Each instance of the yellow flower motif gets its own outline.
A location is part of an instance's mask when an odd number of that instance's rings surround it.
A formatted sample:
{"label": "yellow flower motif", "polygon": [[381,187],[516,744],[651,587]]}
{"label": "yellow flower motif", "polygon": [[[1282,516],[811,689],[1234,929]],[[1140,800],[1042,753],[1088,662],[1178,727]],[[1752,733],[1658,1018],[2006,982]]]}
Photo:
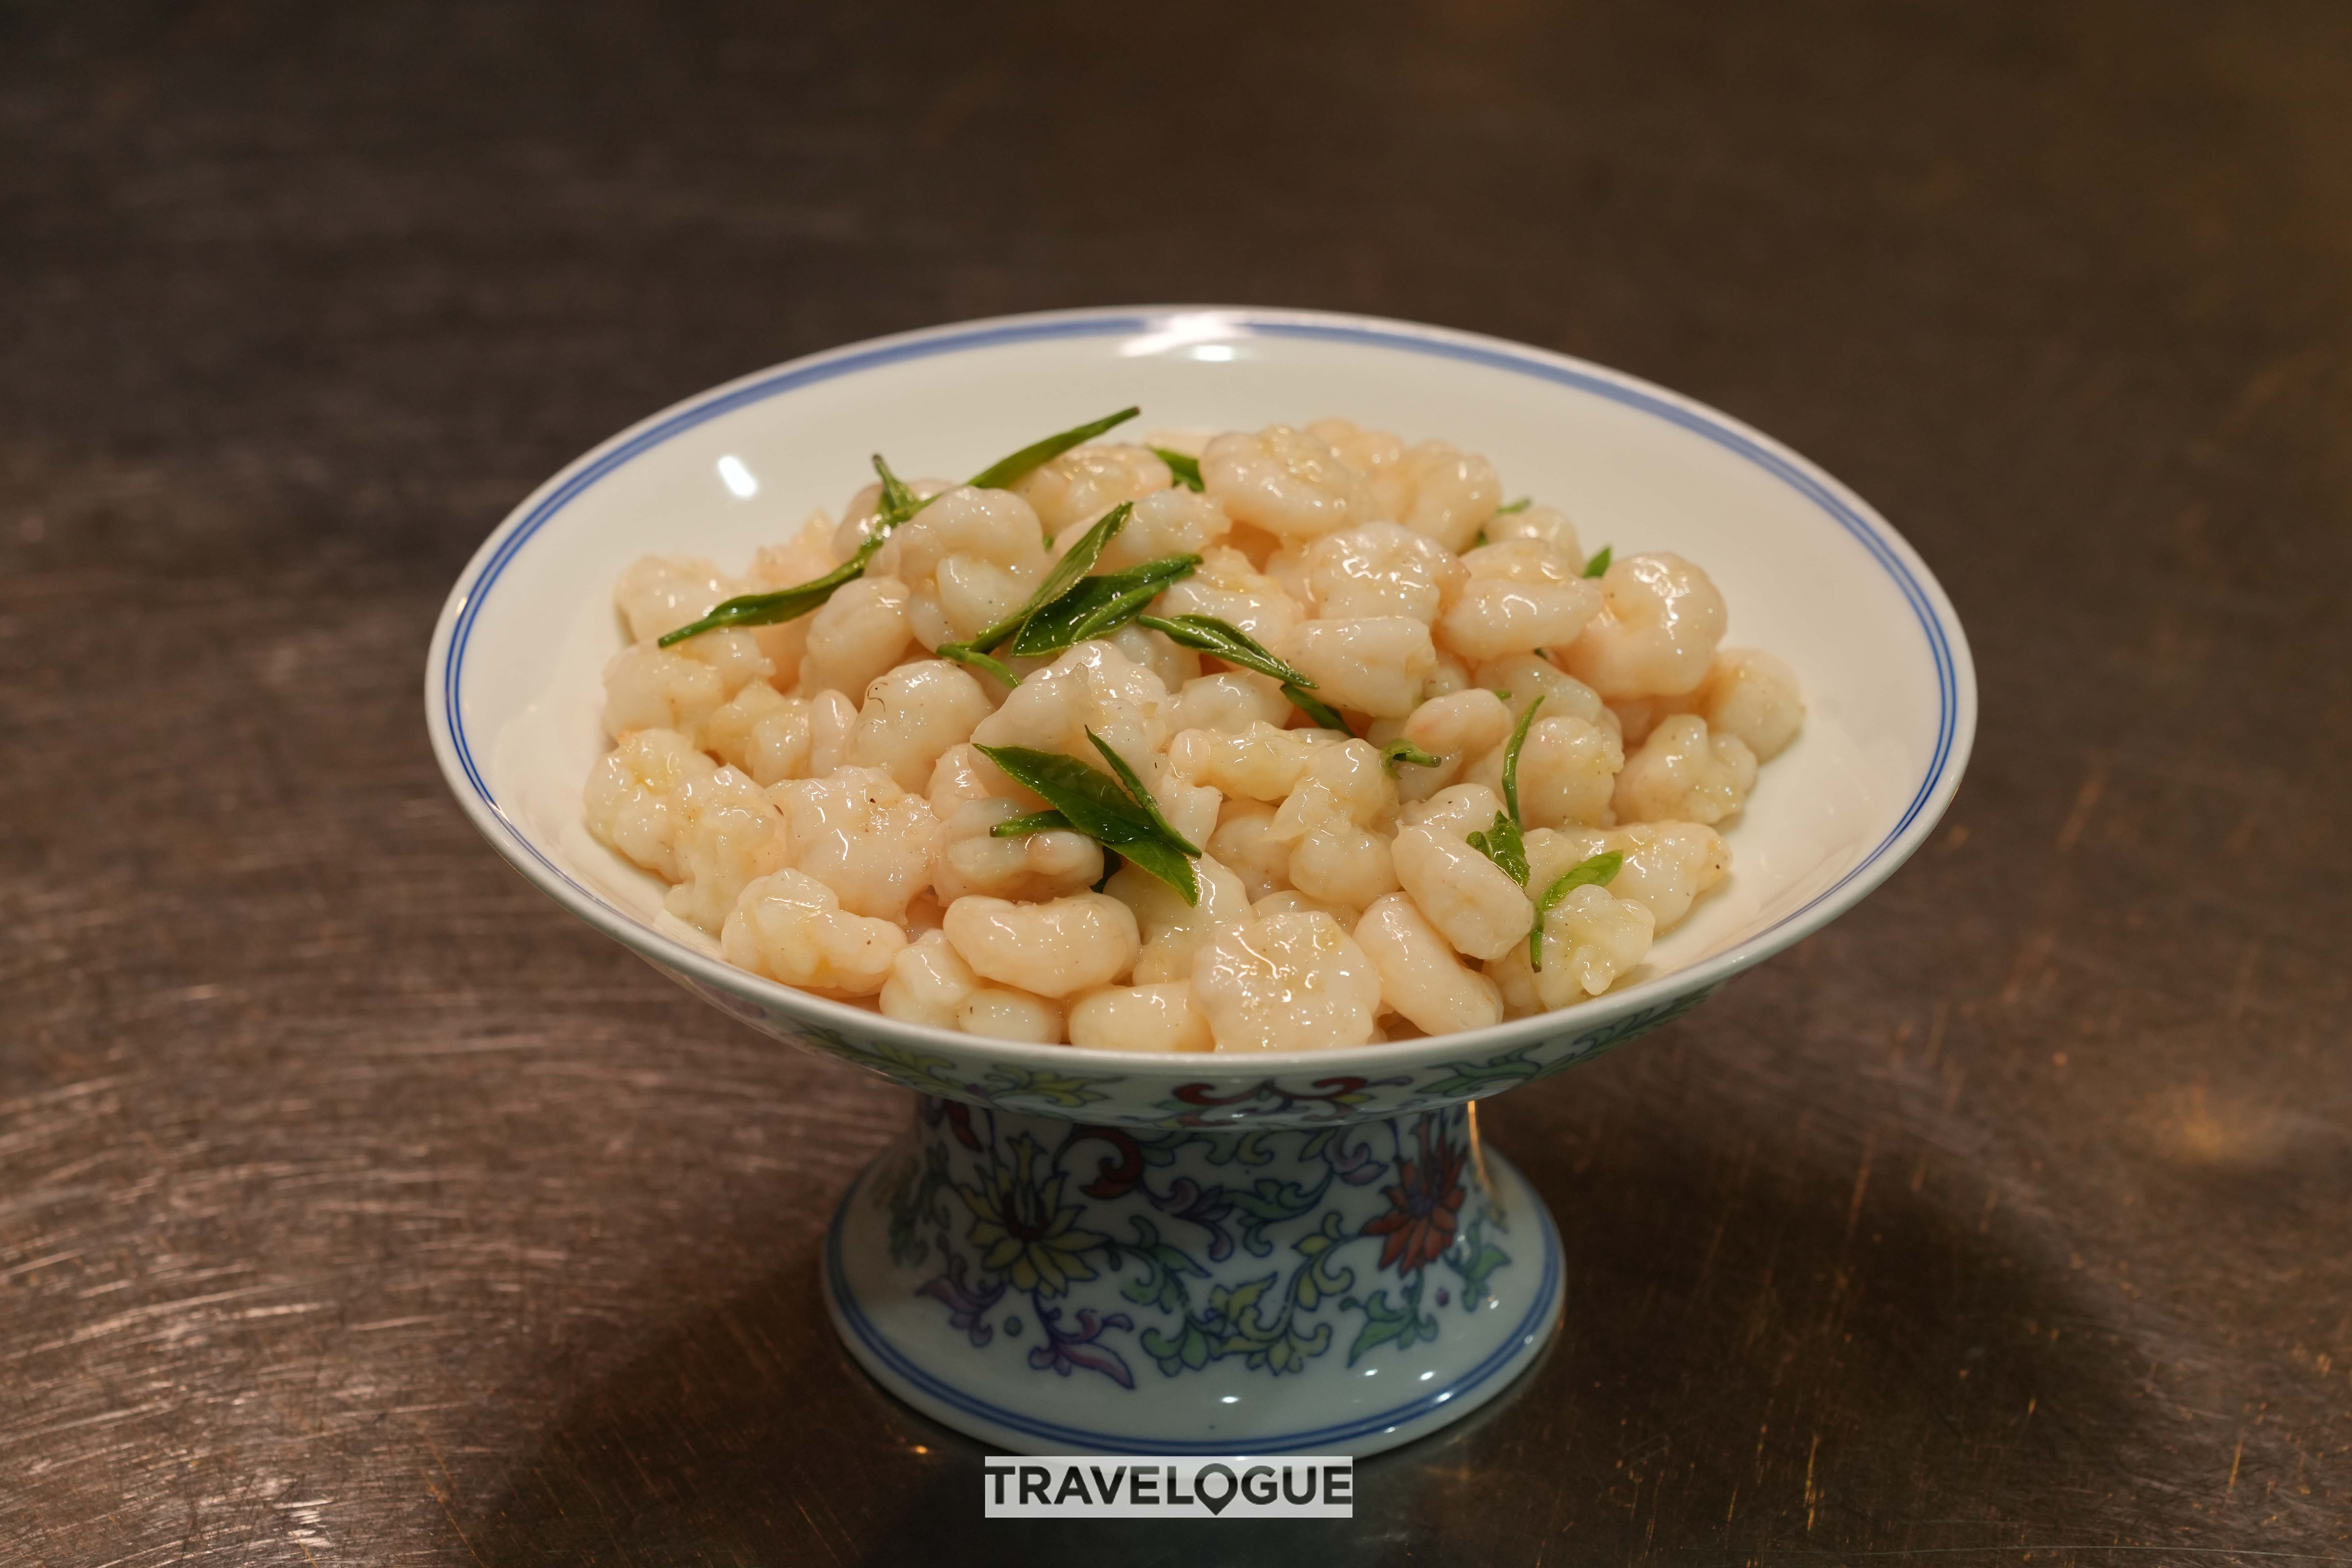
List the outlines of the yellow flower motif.
{"label": "yellow flower motif", "polygon": [[1105,1242],[1102,1235],[1073,1227],[1083,1205],[1059,1203],[1065,1176],[1057,1172],[1040,1181],[1034,1173],[1042,1148],[1024,1133],[1011,1140],[1014,1163],[1009,1166],[992,1155],[977,1185],[957,1184],[957,1193],[974,1217],[968,1239],[980,1250],[982,1268],[1006,1276],[1016,1289],[1052,1297],[1064,1294],[1071,1282],[1096,1279],[1096,1268],[1082,1255]]}

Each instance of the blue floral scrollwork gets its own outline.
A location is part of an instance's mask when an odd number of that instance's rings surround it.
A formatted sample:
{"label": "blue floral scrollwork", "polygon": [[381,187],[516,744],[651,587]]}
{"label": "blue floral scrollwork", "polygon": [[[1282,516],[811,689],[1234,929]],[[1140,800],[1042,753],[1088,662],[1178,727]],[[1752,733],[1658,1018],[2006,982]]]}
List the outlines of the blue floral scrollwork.
{"label": "blue floral scrollwork", "polygon": [[[994,1112],[931,1098],[922,1107],[923,1157],[899,1172],[887,1195],[894,1259],[908,1268],[932,1266],[915,1291],[940,1303],[975,1348],[992,1342],[992,1315],[1022,1301],[1041,1339],[1019,1352],[1029,1368],[1066,1377],[1084,1370],[1134,1389],[1137,1354],[1171,1379],[1225,1362],[1276,1377],[1297,1372],[1342,1344],[1346,1362],[1435,1339],[1444,1331],[1428,1303],[1436,1273],[1435,1300],[1475,1310],[1512,1257],[1493,1237],[1500,1217],[1470,1199],[1468,1131],[1459,1110],[1433,1110],[1396,1121],[1217,1134],[1185,1127],[1154,1130],[1074,1124],[1049,1146],[1031,1121],[1000,1133]],[[1349,1092],[1345,1081],[1306,1085],[1310,1099]],[[996,1319],[1011,1339],[1014,1318]]]}

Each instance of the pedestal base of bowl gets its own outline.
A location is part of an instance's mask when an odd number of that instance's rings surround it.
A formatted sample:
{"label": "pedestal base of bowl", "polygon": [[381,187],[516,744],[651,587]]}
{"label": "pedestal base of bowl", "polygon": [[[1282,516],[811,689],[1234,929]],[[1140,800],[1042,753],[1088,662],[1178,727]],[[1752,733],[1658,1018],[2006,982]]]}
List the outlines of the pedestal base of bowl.
{"label": "pedestal base of bowl", "polygon": [[1370,1454],[1432,1433],[1496,1397],[1540,1352],[1559,1321],[1562,1268],[1558,1233],[1545,1206],[1516,1171],[1481,1143],[1466,1107],[1303,1129],[1236,1131],[1107,1128],[922,1099],[909,1133],[859,1174],[828,1229],[824,1276],[827,1310],[850,1352],[887,1390],[932,1417],[1007,1453]]}

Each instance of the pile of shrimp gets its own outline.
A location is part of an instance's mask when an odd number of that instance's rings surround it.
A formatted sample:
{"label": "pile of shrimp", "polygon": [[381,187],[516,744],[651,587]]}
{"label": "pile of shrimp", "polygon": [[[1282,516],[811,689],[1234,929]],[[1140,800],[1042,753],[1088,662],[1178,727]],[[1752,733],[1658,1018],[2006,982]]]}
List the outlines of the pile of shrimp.
{"label": "pile of shrimp", "polygon": [[[1654,942],[1729,874],[1725,828],[1804,719],[1796,676],[1769,653],[1721,647],[1727,605],[1703,569],[1673,552],[1617,553],[1595,574],[1570,519],[1545,504],[1507,506],[1496,469],[1481,456],[1332,420],[1213,436],[1154,433],[1149,445],[1079,445],[1001,489],[917,481],[923,507],[888,533],[863,574],[801,619],[656,643],[734,596],[809,582],[846,561],[881,528],[882,487],[859,491],[838,523],[821,511],[735,578],[701,560],[648,556],[621,575],[615,597],[630,642],[605,671],[604,725],[615,742],[585,785],[586,824],[600,841],[669,885],[665,906],[746,970],[901,1020],[977,1035],[1133,1052],[1329,1049],[1475,1028],[1597,997],[1642,964]],[[1094,569],[1108,573],[1177,553],[1201,558],[1150,610],[1228,622],[1303,677],[1348,730],[1319,727],[1273,677],[1219,660],[1134,621],[1045,660],[1009,659],[1017,687],[934,650],[964,643],[1022,605],[1071,543],[1122,502],[1132,507]],[[1017,745],[1099,764],[1098,740],[1125,759],[1172,834],[1196,847],[1194,899],[1076,829],[994,833],[1046,805],[979,750]],[[1475,839],[1507,814],[1523,832],[1523,873]]]}

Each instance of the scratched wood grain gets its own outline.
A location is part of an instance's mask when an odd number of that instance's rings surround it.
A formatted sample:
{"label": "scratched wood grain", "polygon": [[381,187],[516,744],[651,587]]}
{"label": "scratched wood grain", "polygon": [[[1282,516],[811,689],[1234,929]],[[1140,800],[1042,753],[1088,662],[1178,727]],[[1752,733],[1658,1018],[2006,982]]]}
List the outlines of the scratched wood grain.
{"label": "scratched wood grain", "polygon": [[[182,5],[0,7],[0,1530],[5,1563],[1247,1562],[2262,1562],[2352,1559],[2352,915],[2346,778],[2352,757],[2352,14],[2328,5],[1593,8],[1499,0],[1276,7],[1216,3],[1134,19],[1109,8]],[[1571,1258],[1566,1333],[1516,1397],[1439,1441],[1372,1464],[1351,1527],[981,1527],[973,1449],[883,1397],[845,1363],[817,1310],[814,1248],[832,1197],[902,1114],[896,1093],[739,1031],[547,905],[481,847],[442,792],[418,720],[419,661],[438,598],[486,528],[548,470],[641,413],[722,377],[856,336],[986,312],[1152,297],[1292,302],[1421,317],[1573,350],[1689,390],[1794,442],[1884,506],[1942,574],[1974,636],[1986,700],[1975,771],[1937,840],[1866,908],[1648,1043],[1493,1106],[1491,1127],[1556,1209]]]}

